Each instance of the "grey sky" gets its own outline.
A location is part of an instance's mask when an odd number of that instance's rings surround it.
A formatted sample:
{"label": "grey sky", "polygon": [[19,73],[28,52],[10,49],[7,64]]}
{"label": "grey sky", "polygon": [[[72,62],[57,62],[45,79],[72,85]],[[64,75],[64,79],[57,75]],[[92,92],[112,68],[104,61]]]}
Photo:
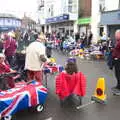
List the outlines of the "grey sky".
{"label": "grey sky", "polygon": [[0,13],[10,13],[14,14],[19,17],[22,17],[24,14],[25,13],[29,16],[33,18],[34,19],[36,19],[36,16],[37,4],[36,0],[0,0]]}

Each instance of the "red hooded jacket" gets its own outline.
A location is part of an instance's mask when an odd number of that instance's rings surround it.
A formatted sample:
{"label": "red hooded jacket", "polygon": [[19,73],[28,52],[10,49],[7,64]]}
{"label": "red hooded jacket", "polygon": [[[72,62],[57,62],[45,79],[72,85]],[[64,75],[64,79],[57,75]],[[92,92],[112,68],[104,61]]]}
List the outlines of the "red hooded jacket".
{"label": "red hooded jacket", "polygon": [[59,99],[64,99],[66,97],[70,96],[71,94],[75,94],[79,96],[85,96],[86,92],[86,79],[85,77],[81,72],[75,73],[72,75],[68,74],[64,72],[62,72],[57,76],[56,77],[56,94],[61,98]]}
{"label": "red hooded jacket", "polygon": [[112,51],[112,56],[113,58],[117,58],[120,59],[120,40],[117,40],[116,42],[116,46],[115,47]]}

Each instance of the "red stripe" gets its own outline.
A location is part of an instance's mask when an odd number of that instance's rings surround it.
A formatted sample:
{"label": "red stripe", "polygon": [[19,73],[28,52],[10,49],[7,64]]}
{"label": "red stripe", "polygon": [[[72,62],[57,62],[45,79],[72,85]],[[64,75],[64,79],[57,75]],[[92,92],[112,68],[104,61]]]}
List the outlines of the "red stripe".
{"label": "red stripe", "polygon": [[[29,86],[28,88],[29,84],[28,86],[23,86],[25,87],[20,88],[20,90],[17,90],[11,93],[7,93],[7,90],[4,96],[2,95],[0,95],[1,100],[2,99],[7,98],[11,97],[10,98],[14,96],[18,93],[23,92],[26,90],[29,91]],[[38,85],[32,85],[35,87],[33,88],[41,86],[39,83]],[[13,87],[13,89],[14,89],[14,88]]]}
{"label": "red stripe", "polygon": [[37,92],[34,86],[30,85],[32,86],[29,86],[29,90],[27,91],[31,94],[29,94],[30,96],[31,106],[33,106],[37,105]]}
{"label": "red stripe", "polygon": [[44,88],[39,89],[43,91],[46,92],[48,91],[46,90],[48,89]]}

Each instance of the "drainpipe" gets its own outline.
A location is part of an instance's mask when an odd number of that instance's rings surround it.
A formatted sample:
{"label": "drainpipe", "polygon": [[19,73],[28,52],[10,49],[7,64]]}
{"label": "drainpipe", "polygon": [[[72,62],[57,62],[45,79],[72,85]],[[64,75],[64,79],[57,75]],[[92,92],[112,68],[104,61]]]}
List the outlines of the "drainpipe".
{"label": "drainpipe", "polygon": [[119,0],[118,7],[119,11],[120,9],[120,0]]}

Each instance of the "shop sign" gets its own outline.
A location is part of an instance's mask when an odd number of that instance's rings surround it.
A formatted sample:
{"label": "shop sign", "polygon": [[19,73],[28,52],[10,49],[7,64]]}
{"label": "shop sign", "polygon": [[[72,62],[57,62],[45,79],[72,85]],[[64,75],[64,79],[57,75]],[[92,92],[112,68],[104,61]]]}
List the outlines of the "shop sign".
{"label": "shop sign", "polygon": [[69,15],[67,14],[63,14],[63,15],[51,18],[46,19],[46,23],[50,23],[63,22],[67,20],[69,20]]}
{"label": "shop sign", "polygon": [[90,17],[88,18],[82,18],[78,19],[77,23],[80,25],[87,24],[91,23],[91,18]]}

